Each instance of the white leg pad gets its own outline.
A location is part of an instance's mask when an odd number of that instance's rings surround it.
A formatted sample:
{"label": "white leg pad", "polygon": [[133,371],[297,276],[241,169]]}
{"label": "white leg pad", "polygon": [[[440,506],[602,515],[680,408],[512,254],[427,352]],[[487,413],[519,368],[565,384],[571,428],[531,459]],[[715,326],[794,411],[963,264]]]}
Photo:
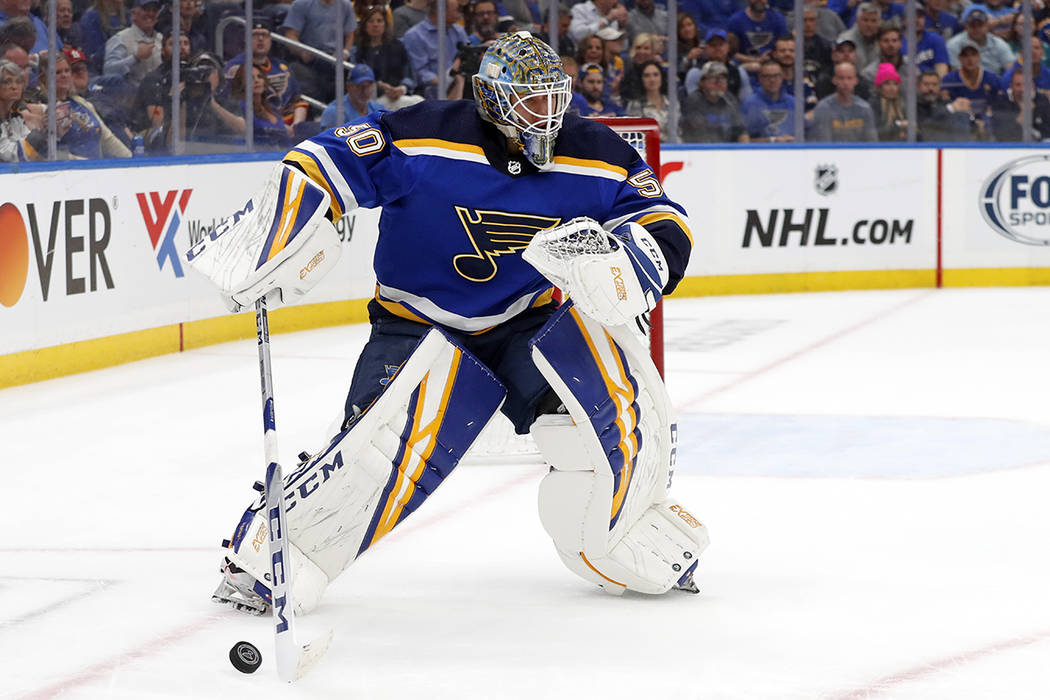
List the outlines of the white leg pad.
{"label": "white leg pad", "polygon": [[[328,447],[285,478],[285,494],[295,597],[305,611],[316,602],[328,581],[333,580],[360,555],[417,509],[452,471],[502,403],[507,391],[492,372],[445,334],[434,328],[423,338],[380,395],[350,426],[332,439]],[[256,541],[265,555],[265,521],[254,513],[261,507],[259,501],[245,513],[232,540],[230,558],[258,580],[265,581],[269,559],[253,557]],[[270,592],[255,590],[267,600]]]}
{"label": "white leg pad", "polygon": [[532,437],[552,469],[539,486],[539,516],[564,563],[575,573],[617,595],[627,589],[656,594],[690,581],[699,556],[709,543],[706,528],[668,494],[675,451],[676,429],[670,419],[670,402],[664,386],[646,351],[628,330],[605,327],[569,308],[562,308],[533,340],[533,360],[566,405],[569,415],[541,416],[532,426]]}

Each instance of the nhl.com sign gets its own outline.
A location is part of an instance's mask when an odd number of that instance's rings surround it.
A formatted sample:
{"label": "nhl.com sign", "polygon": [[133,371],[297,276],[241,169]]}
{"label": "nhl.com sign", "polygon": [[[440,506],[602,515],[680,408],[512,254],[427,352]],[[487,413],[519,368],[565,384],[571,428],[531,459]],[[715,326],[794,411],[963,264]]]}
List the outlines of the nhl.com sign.
{"label": "nhl.com sign", "polygon": [[1050,246],[1050,154],[1027,156],[1011,161],[992,173],[984,182],[980,191],[980,210],[984,219],[993,230],[1012,241],[1032,246]]}

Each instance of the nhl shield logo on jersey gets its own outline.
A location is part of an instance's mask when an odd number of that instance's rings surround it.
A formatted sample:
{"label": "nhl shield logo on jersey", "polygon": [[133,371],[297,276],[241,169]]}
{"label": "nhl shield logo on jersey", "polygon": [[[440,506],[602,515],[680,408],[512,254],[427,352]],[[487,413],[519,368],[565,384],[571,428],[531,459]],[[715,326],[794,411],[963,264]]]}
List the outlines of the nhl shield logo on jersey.
{"label": "nhl shield logo on jersey", "polygon": [[520,161],[510,160],[507,164],[507,168],[508,172],[512,175],[517,175],[521,173],[522,167]]}
{"label": "nhl shield logo on jersey", "polygon": [[837,176],[838,174],[836,165],[831,164],[816,166],[814,185],[817,192],[822,195],[829,195],[837,190],[838,181]]}

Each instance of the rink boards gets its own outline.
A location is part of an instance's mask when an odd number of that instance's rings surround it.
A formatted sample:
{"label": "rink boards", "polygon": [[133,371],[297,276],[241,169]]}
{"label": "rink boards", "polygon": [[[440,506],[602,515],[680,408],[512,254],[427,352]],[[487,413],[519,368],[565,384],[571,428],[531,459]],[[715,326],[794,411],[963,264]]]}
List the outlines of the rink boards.
{"label": "rink boards", "polygon": [[[830,148],[670,148],[664,149],[661,174],[668,193],[687,208],[694,237],[694,252],[679,296],[899,287],[1050,284],[1050,152],[1044,149]],[[37,169],[0,175],[0,388],[252,335],[255,321],[247,314],[226,315],[215,291],[182,264],[183,253],[222,218],[242,207],[273,166],[273,161],[255,158],[238,162],[180,159],[70,169]],[[375,282],[371,264],[379,210],[356,210],[338,223],[345,250],[338,267],[297,308],[275,312],[273,330],[291,330],[365,320],[365,301],[372,296]]]}

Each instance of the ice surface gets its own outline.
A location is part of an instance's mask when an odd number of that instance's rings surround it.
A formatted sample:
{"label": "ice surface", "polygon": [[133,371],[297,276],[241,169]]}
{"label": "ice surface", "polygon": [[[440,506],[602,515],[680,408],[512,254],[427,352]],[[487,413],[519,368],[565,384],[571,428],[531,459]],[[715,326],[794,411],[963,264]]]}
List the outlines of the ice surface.
{"label": "ice surface", "polygon": [[[1050,289],[972,289],[812,294],[672,300],[667,305],[668,373],[683,432],[674,492],[709,526],[712,540],[696,574],[702,595],[606,596],[563,569],[538,521],[534,498],[543,467],[521,464],[463,465],[423,508],[333,584],[319,609],[299,622],[302,641],[332,625],[337,633],[326,658],[307,678],[288,688],[275,678],[269,620],[231,613],[207,600],[218,581],[217,543],[229,534],[263,469],[255,343],[247,340],[0,392],[0,461],[7,499],[0,513],[0,642],[0,698],[642,698],[1050,698],[1050,519],[1046,516],[1050,479]],[[277,425],[284,462],[319,444],[340,408],[366,328],[358,326],[273,336]],[[264,665],[251,677],[233,670],[226,653],[241,638],[260,646]]]}

